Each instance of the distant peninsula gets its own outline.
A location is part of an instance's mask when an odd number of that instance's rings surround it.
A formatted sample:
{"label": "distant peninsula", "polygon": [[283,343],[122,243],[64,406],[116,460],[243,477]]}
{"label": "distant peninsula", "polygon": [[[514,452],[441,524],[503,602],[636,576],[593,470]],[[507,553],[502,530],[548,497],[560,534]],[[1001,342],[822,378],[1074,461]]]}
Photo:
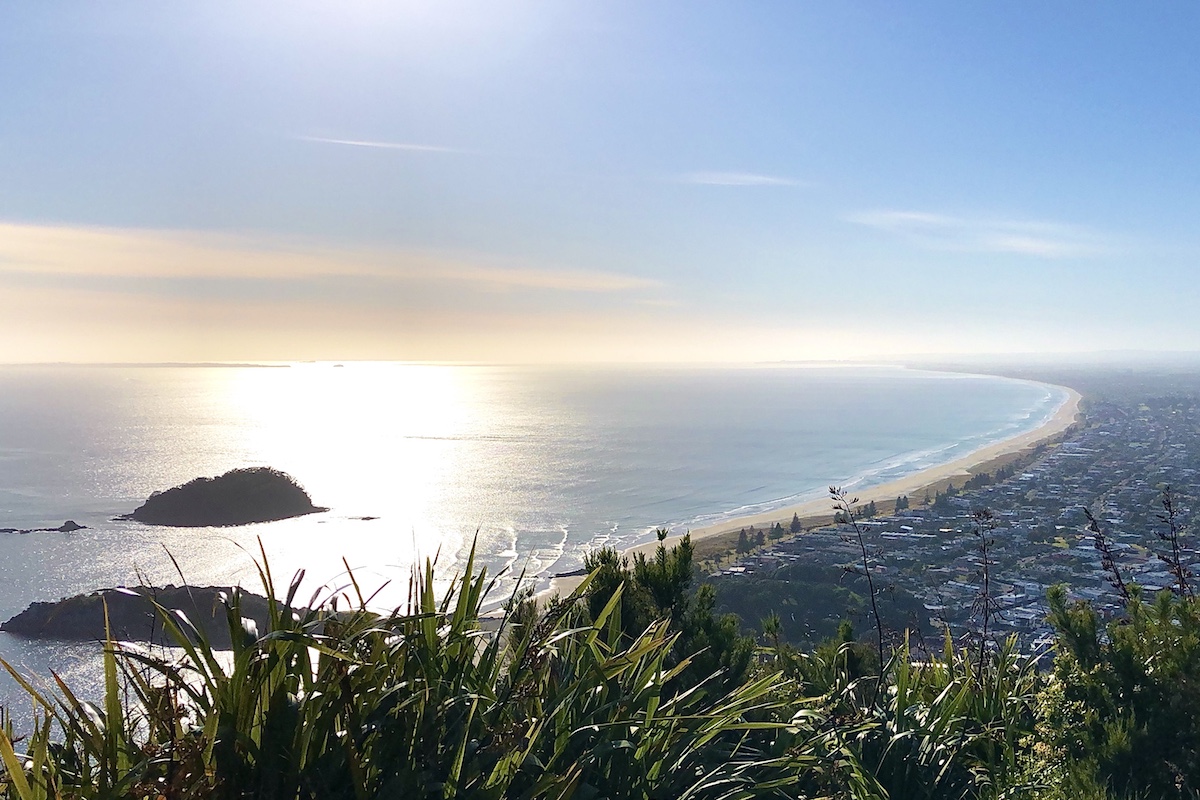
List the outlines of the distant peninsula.
{"label": "distant peninsula", "polygon": [[[159,588],[139,586],[129,589],[109,589],[71,597],[55,602],[35,602],[24,611],[0,625],[0,631],[29,638],[83,641],[103,641],[106,637],[104,611],[107,604],[112,637],[117,640],[162,643],[170,643],[170,637],[165,635],[155,603],[167,609],[182,611],[191,623],[204,633],[215,648],[230,647],[229,627],[223,603],[235,591],[232,587],[188,586]],[[267,630],[268,604],[266,597],[241,591],[240,616],[255,622],[259,631]]]}
{"label": "distant peninsula", "polygon": [[236,469],[215,477],[200,477],[166,491],[153,493],[141,507],[117,519],[142,522],[147,524],[180,527],[234,526],[280,520],[329,510],[313,504],[307,492],[290,475],[268,467]]}

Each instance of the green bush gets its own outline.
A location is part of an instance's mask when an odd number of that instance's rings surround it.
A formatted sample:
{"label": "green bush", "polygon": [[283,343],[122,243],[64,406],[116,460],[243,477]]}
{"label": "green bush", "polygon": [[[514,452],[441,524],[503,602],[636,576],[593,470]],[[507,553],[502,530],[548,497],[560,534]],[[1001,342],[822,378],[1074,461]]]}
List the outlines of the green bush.
{"label": "green bush", "polygon": [[678,544],[668,549],[663,544],[667,531],[659,531],[659,543],[652,558],[638,552],[630,559],[607,547],[586,555],[585,567],[593,576],[585,594],[592,619],[606,606],[617,591],[621,588],[620,617],[626,639],[640,635],[651,623],[665,619],[678,637],[667,659],[672,667],[686,659],[691,663],[680,674],[680,682],[684,687],[703,683],[716,684],[720,690],[728,690],[744,682],[749,674],[754,648],[753,639],[740,633],[738,618],[731,614],[716,614],[716,595],[711,585],[701,585],[695,592],[691,589],[694,578],[693,549],[689,536],[684,536]]}
{"label": "green bush", "polygon": [[1092,608],[1083,602],[1068,603],[1063,586],[1050,590],[1051,620],[1057,630],[1059,647],[1052,678],[1039,702],[1040,765],[1048,782],[1063,796],[1109,790],[1115,797],[1191,798],[1200,795],[1200,612],[1194,599],[1177,596],[1167,589],[1158,593],[1152,603],[1146,603],[1135,589],[1123,615],[1103,626]]}

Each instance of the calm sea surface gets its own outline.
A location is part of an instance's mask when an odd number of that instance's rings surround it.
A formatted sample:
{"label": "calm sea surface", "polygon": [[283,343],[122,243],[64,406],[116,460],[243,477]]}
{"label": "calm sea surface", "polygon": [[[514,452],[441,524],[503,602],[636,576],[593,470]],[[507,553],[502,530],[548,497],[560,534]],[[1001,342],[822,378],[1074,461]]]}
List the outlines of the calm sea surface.
{"label": "calm sea surface", "polygon": [[[947,461],[1039,425],[1066,397],[1060,389],[1022,381],[888,368],[563,369],[392,364],[297,364],[267,368],[0,367],[0,528],[54,527],[69,518],[89,527],[79,532],[0,535],[0,618],[9,618],[30,603],[121,584],[180,582],[168,550],[190,583],[239,583],[258,590],[252,558],[261,544],[282,583],[296,568],[307,568],[309,591],[344,581],[343,557],[370,588],[392,581],[380,602],[396,603],[414,560],[437,556],[442,577],[451,577],[473,539],[488,570],[540,577],[579,567],[585,550],[604,544],[623,546],[647,539],[657,525],[679,530],[818,497],[830,483],[861,488]],[[150,495],[195,477],[258,464],[285,470],[301,482],[326,514],[233,529],[176,529],[113,521]],[[48,664],[86,681],[93,646],[29,644],[0,633],[0,654],[40,672]]]}

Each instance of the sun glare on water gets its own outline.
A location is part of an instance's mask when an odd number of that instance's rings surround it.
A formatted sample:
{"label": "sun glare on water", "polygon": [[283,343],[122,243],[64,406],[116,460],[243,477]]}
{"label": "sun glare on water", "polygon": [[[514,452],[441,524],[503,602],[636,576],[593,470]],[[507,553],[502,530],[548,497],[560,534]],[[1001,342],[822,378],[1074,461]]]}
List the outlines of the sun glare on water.
{"label": "sun glare on water", "polygon": [[388,363],[303,364],[282,368],[233,370],[225,392],[229,415],[238,421],[247,460],[284,470],[302,483],[317,504],[330,507],[328,514],[292,525],[287,537],[272,537],[274,548],[287,562],[336,563],[341,557],[394,579],[416,560],[439,554],[439,563],[450,564],[464,544],[463,532],[445,523],[442,512],[450,500],[445,493],[462,466],[465,440],[486,425],[481,404],[473,397],[471,381],[461,367]]}

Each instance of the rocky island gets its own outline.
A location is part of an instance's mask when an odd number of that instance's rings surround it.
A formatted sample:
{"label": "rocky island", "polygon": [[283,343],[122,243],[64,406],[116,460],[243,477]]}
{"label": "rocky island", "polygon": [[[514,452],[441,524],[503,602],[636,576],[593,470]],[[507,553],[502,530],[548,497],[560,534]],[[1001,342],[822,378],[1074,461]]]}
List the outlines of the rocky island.
{"label": "rocky island", "polygon": [[[112,637],[117,640],[172,644],[173,640],[165,632],[155,603],[167,609],[182,611],[192,623],[206,635],[213,646],[221,649],[230,647],[229,627],[224,604],[235,590],[230,587],[192,586],[139,587],[127,589],[109,589],[71,597],[55,602],[35,602],[24,611],[0,625],[1,631],[29,638],[83,641],[106,639],[104,611],[107,606]],[[254,621],[259,631],[266,631],[268,615],[266,597],[241,591],[240,616]]]}
{"label": "rocky island", "polygon": [[328,510],[314,505],[306,491],[290,476],[280,471],[266,467],[236,469],[215,477],[201,477],[166,491],[153,493],[144,504],[130,514],[119,516],[119,520],[132,520],[148,524],[182,527],[232,526],[280,520]]}

